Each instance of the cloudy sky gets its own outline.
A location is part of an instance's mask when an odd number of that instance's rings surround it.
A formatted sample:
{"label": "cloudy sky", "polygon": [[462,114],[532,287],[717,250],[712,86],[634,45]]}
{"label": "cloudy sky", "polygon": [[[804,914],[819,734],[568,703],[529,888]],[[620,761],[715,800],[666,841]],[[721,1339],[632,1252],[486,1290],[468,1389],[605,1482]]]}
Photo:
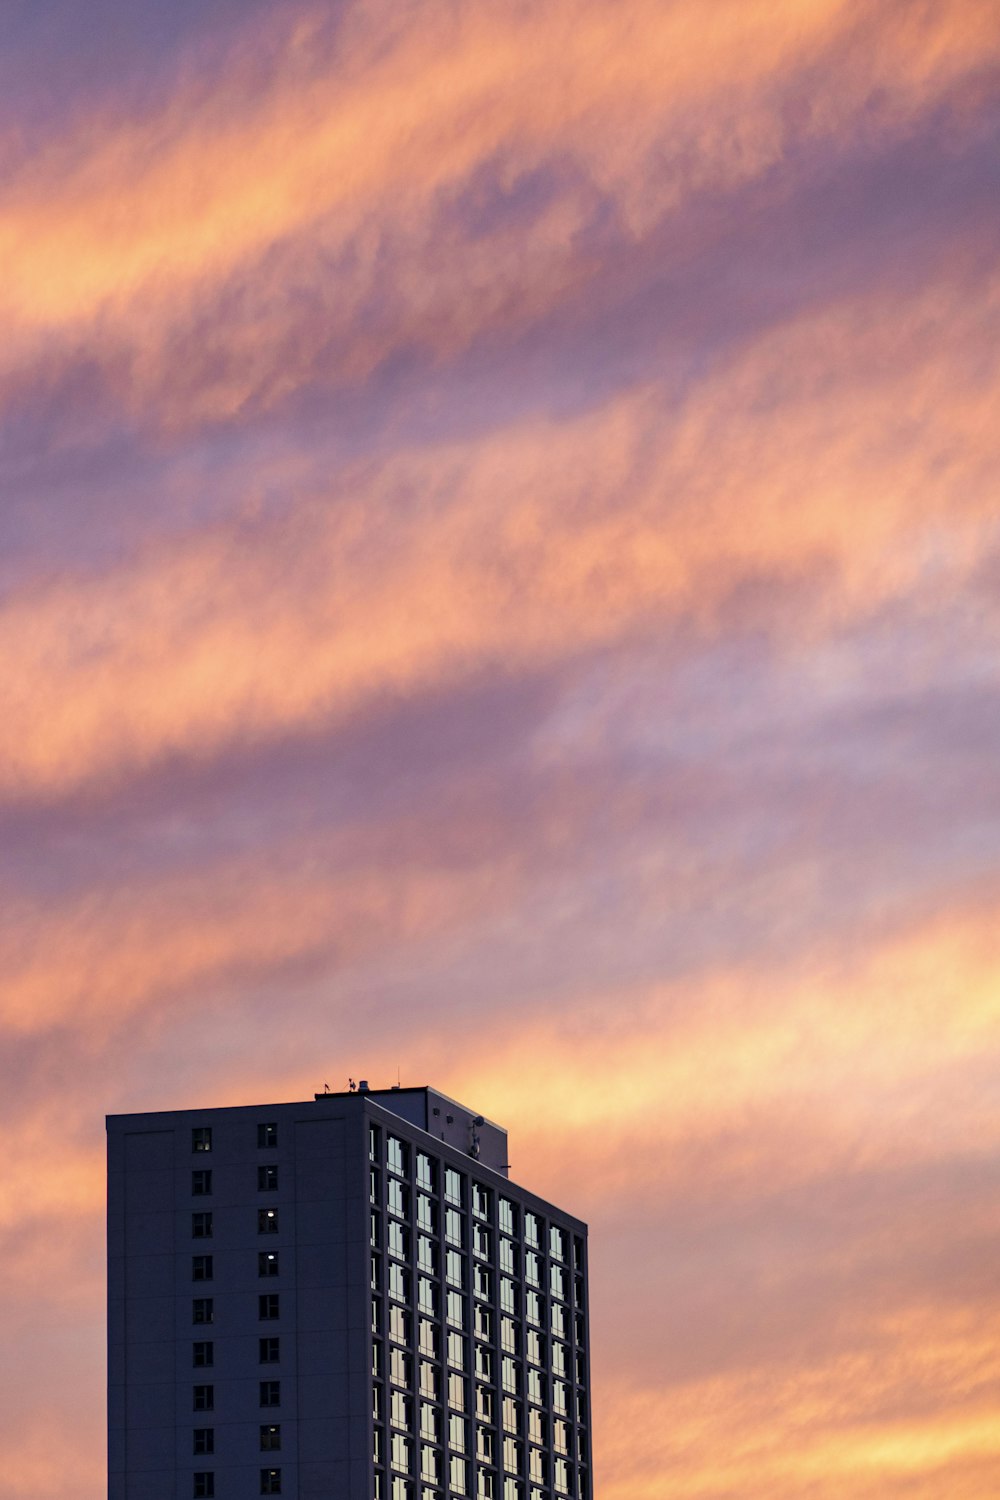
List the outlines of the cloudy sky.
{"label": "cloudy sky", "polygon": [[995,0],[196,0],[5,0],[0,36],[0,1089],[7,1500],[100,1500],[104,1487],[103,1116],[107,1112],[300,1098],[353,1077],[437,1085],[511,1128],[514,1177],[591,1221],[597,1500],[992,1500],[1000,1487],[1000,271],[1000,37]]}

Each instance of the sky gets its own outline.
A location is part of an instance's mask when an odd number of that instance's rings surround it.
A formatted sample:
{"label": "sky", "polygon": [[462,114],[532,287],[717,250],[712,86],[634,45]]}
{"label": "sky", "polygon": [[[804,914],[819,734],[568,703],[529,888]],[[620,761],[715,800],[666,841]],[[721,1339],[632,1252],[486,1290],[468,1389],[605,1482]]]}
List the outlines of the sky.
{"label": "sky", "polygon": [[1000,1489],[1000,36],[995,0],[285,0],[5,0],[0,45],[0,1103],[6,1393],[0,1415],[8,1500],[98,1500],[104,1492],[104,1114],[299,1099],[354,1078],[436,1086],[510,1128],[513,1177],[591,1223],[595,1500],[993,1500]]}

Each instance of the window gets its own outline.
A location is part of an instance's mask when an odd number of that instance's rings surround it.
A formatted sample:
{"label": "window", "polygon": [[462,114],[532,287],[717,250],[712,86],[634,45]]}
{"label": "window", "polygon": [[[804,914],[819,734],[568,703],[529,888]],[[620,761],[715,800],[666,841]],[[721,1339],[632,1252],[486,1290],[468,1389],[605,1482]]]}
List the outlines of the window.
{"label": "window", "polygon": [[560,1337],[566,1338],[566,1320],[565,1309],[560,1303],[552,1302],[550,1306],[550,1329],[552,1333]]}
{"label": "window", "polygon": [[539,1219],[533,1213],[525,1212],[524,1219],[524,1238],[526,1243],[536,1248],[540,1247]]}
{"label": "window", "polygon": [[455,1291],[447,1291],[447,1322],[455,1328],[464,1328],[464,1299],[460,1293]]}
{"label": "window", "polygon": [[195,1385],[193,1389],[193,1411],[209,1411],[214,1409],[214,1385]]}
{"label": "window", "polygon": [[266,1380],[259,1383],[259,1405],[263,1408],[272,1408],[280,1406],[280,1380]]}
{"label": "window", "polygon": [[439,1452],[435,1449],[424,1445],[421,1452],[421,1477],[428,1484],[439,1484],[441,1480],[441,1461]]}
{"label": "window", "polygon": [[211,1367],[214,1363],[214,1344],[210,1341],[199,1341],[193,1343],[192,1349],[193,1367]]}
{"label": "window", "polygon": [[209,1255],[197,1255],[192,1257],[192,1281],[209,1281],[213,1279],[214,1269],[213,1257]]}
{"label": "window", "polygon": [[212,1191],[212,1170],[199,1169],[192,1172],[192,1195],[209,1195]]}
{"label": "window", "polygon": [[547,1424],[542,1413],[532,1408],[528,1412],[528,1435],[530,1440],[539,1445],[545,1445],[547,1441]]}
{"label": "window", "polygon": [[387,1201],[389,1212],[397,1217],[404,1219],[408,1218],[408,1190],[398,1179],[392,1178],[387,1185]]}
{"label": "window", "polygon": [[438,1307],[437,1294],[437,1288],[427,1277],[421,1276],[418,1280],[418,1306],[420,1311],[431,1316],[436,1316]]}
{"label": "window", "polygon": [[413,1447],[412,1440],[399,1433],[393,1433],[391,1440],[391,1463],[393,1468],[406,1472],[410,1472],[412,1464],[412,1455]]}
{"label": "window", "polygon": [[381,1257],[376,1254],[371,1255],[370,1270],[370,1285],[372,1291],[379,1291],[382,1285],[381,1268]]}
{"label": "window", "polygon": [[269,1363],[280,1362],[280,1341],[278,1337],[259,1338],[259,1363]]}
{"label": "window", "polygon": [[436,1229],[436,1207],[432,1200],[423,1194],[417,1193],[417,1219],[418,1227],[425,1230],[429,1233],[434,1233]]}
{"label": "window", "polygon": [[528,1251],[525,1256],[525,1279],[531,1285],[537,1287],[541,1285],[540,1258],[536,1253]]}
{"label": "window", "polygon": [[437,1408],[427,1403],[421,1403],[420,1410],[420,1435],[425,1441],[440,1442],[441,1438],[441,1413]]}
{"label": "window", "polygon": [[510,1356],[504,1355],[501,1362],[502,1384],[504,1391],[513,1394],[519,1394],[519,1371],[516,1362]]}
{"label": "window", "polygon": [[474,1310],[474,1329],[477,1337],[488,1342],[492,1340],[492,1313],[489,1308],[477,1303]]}
{"label": "window", "polygon": [[464,1279],[463,1258],[460,1252],[449,1248],[446,1258],[446,1279],[450,1285],[460,1288],[464,1285]]}
{"label": "window", "polygon": [[[413,1487],[411,1481],[395,1475],[392,1480],[392,1500],[412,1500],[413,1494]],[[425,1500],[429,1500],[428,1496]]]}
{"label": "window", "polygon": [[273,1424],[260,1425],[259,1433],[260,1437],[260,1451],[278,1451],[281,1447],[281,1425]]}
{"label": "window", "polygon": [[462,1180],[460,1174],[450,1168],[445,1169],[445,1198],[447,1202],[460,1206],[462,1201]]}
{"label": "window", "polygon": [[389,1309],[389,1336],[396,1342],[407,1345],[410,1343],[410,1316],[400,1307],[392,1305]]}
{"label": "window", "polygon": [[490,1194],[488,1189],[478,1184],[472,1184],[472,1207],[474,1215],[483,1219],[488,1219],[490,1214]]}
{"label": "window", "polygon": [[440,1377],[436,1366],[422,1360],[419,1367],[419,1388],[421,1396],[436,1400],[440,1399]]}
{"label": "window", "polygon": [[475,1294],[479,1297],[487,1301],[491,1300],[492,1295],[491,1286],[491,1273],[485,1266],[477,1265],[474,1268],[473,1282]]}
{"label": "window", "polygon": [[410,1357],[399,1348],[391,1348],[390,1353],[390,1379],[396,1384],[403,1387],[409,1387],[411,1383],[411,1366]]}
{"label": "window", "polygon": [[564,1382],[557,1380],[553,1382],[552,1397],[552,1401],[553,1409],[559,1414],[564,1415],[568,1415],[567,1393],[567,1387]]}
{"label": "window", "polygon": [[566,1422],[561,1420],[555,1420],[553,1423],[553,1446],[556,1452],[566,1454],[569,1452],[568,1441],[568,1430]]}
{"label": "window", "polygon": [[258,1299],[259,1315],[259,1320],[273,1320],[279,1318],[280,1298],[278,1293],[261,1294]]}
{"label": "window", "polygon": [[401,1265],[391,1262],[388,1268],[388,1292],[390,1297],[402,1302],[407,1302],[409,1298],[409,1274]]}
{"label": "window", "polygon": [[445,1237],[448,1242],[461,1247],[464,1239],[462,1215],[454,1209],[448,1208],[445,1215]]}
{"label": "window", "polygon": [[416,1178],[418,1185],[432,1192],[435,1187],[435,1179],[434,1164],[428,1156],[422,1153],[418,1153],[416,1159]]}
{"label": "window", "polygon": [[262,1277],[272,1277],[279,1275],[279,1255],[277,1251],[265,1252],[258,1252],[258,1275]]}
{"label": "window", "polygon": [[397,1427],[401,1428],[405,1431],[409,1431],[412,1421],[412,1399],[402,1391],[393,1391],[391,1397],[391,1421]]}
{"label": "window", "polygon": [[476,1391],[476,1415],[482,1422],[493,1423],[493,1394],[487,1387],[477,1386]]}
{"label": "window", "polygon": [[465,1383],[463,1377],[455,1372],[448,1375],[448,1404],[456,1410],[465,1411]]}
{"label": "window", "polygon": [[496,1495],[495,1484],[495,1476],[489,1470],[480,1470],[478,1476],[477,1500],[495,1500]]}
{"label": "window", "polygon": [[450,1365],[460,1370],[464,1369],[465,1361],[465,1354],[464,1339],[460,1333],[452,1331],[447,1334],[447,1358]]}
{"label": "window", "polygon": [[500,1229],[505,1233],[512,1236],[517,1233],[517,1212],[515,1206],[508,1200],[501,1198],[499,1202],[498,1211]]}
{"label": "window", "polygon": [[276,1191],[278,1187],[278,1168],[276,1164],[260,1165],[257,1170],[257,1183],[258,1191]]}
{"label": "window", "polygon": [[500,1306],[506,1312],[517,1314],[517,1290],[512,1280],[506,1277],[502,1277],[500,1283]]}
{"label": "window", "polygon": [[382,1333],[381,1318],[381,1302],[379,1298],[373,1296],[371,1300],[371,1330],[373,1334],[378,1335]]}
{"label": "window", "polygon": [[530,1369],[527,1375],[527,1392],[529,1400],[539,1405],[545,1405],[545,1379],[538,1370]]}
{"label": "window", "polygon": [[208,1152],[212,1150],[212,1127],[203,1126],[192,1128],[192,1152]]}
{"label": "window", "polygon": [[554,1264],[550,1266],[550,1291],[553,1296],[561,1299],[565,1299],[565,1274],[562,1267]]}
{"label": "window", "polygon": [[281,1469],[261,1469],[260,1474],[260,1494],[265,1495],[281,1494]]}
{"label": "window", "polygon": [[390,1171],[401,1176],[406,1176],[408,1172],[408,1147],[398,1139],[390,1136],[387,1140],[387,1164]]}
{"label": "window", "polygon": [[514,1354],[518,1353],[518,1331],[516,1322],[505,1315],[501,1320],[501,1346],[506,1352]]}
{"label": "window", "polygon": [[417,1263],[419,1268],[432,1274],[436,1274],[436,1248],[433,1241],[424,1235],[419,1235],[417,1243]]}
{"label": "window", "polygon": [[467,1447],[467,1424],[463,1416],[453,1414],[449,1414],[449,1444],[452,1449],[461,1452],[465,1452]]}
{"label": "window", "polygon": [[258,1210],[258,1233],[277,1233],[279,1227],[278,1212],[276,1208]]}
{"label": "window", "polygon": [[209,1455],[214,1452],[214,1428],[195,1428],[193,1432],[193,1455],[198,1456]]}
{"label": "window", "polygon": [[387,1242],[389,1253],[402,1260],[407,1260],[409,1256],[409,1232],[403,1225],[395,1221],[391,1221],[388,1226]]}
{"label": "window", "polygon": [[205,1238],[212,1237],[213,1229],[213,1218],[211,1210],[192,1213],[192,1238]]}
{"label": "window", "polygon": [[370,1200],[372,1204],[378,1204],[380,1201],[380,1178],[378,1170],[372,1166],[369,1173],[370,1185]]}
{"label": "window", "polygon": [[534,1329],[529,1329],[526,1335],[526,1354],[529,1362],[542,1367],[546,1364],[545,1349],[540,1333]]}
{"label": "window", "polygon": [[517,1473],[520,1469],[520,1446],[516,1441],[510,1438],[504,1438],[504,1467],[507,1472]]}
{"label": "window", "polygon": [[205,1500],[205,1497],[214,1497],[215,1493],[214,1482],[214,1472],[195,1472],[193,1476],[193,1494],[196,1500]]}
{"label": "window", "polygon": [[521,1500],[522,1494],[522,1488],[519,1480],[505,1475],[504,1481],[503,1500]]}
{"label": "window", "polygon": [[193,1300],[192,1307],[192,1323],[197,1324],[211,1324],[214,1320],[214,1302],[212,1298],[198,1298]]}
{"label": "window", "polygon": [[482,1259],[488,1260],[491,1256],[490,1234],[488,1228],[482,1224],[476,1224],[473,1228],[473,1250],[475,1255]]}
{"label": "window", "polygon": [[257,1124],[257,1143],[258,1149],[265,1149],[276,1148],[278,1143],[277,1134],[277,1124],[272,1122]]}
{"label": "window", "polygon": [[521,1431],[520,1408],[518,1403],[511,1397],[505,1396],[503,1400],[502,1418],[503,1426],[506,1432],[517,1434]]}
{"label": "window", "polygon": [[559,1375],[566,1375],[567,1371],[566,1346],[556,1341],[553,1341],[551,1351],[551,1363],[553,1371]]}
{"label": "window", "polygon": [[439,1354],[439,1346],[437,1328],[433,1323],[426,1319],[421,1318],[419,1322],[419,1347],[420,1353],[432,1358],[437,1358]]}
{"label": "window", "polygon": [[450,1459],[450,1483],[452,1491],[459,1495],[467,1494],[466,1479],[466,1459],[453,1455]]}
{"label": "window", "polygon": [[531,1449],[529,1453],[529,1475],[532,1480],[544,1484],[547,1479],[547,1465],[545,1455],[537,1449]]}
{"label": "window", "polygon": [[371,1162],[378,1162],[380,1159],[380,1132],[378,1127],[373,1124],[369,1124],[369,1154]]}
{"label": "window", "polygon": [[549,1241],[550,1257],[556,1260],[563,1261],[565,1257],[565,1236],[562,1230],[553,1224],[549,1231]]}
{"label": "window", "polygon": [[501,1238],[500,1245],[499,1265],[502,1270],[511,1274],[516,1274],[517,1270],[516,1250],[512,1241],[506,1238]]}
{"label": "window", "polygon": [[529,1290],[525,1296],[525,1315],[528,1322],[538,1327],[542,1327],[544,1306],[537,1292]]}
{"label": "window", "polygon": [[490,1350],[478,1344],[475,1349],[475,1373],[480,1380],[492,1381],[492,1354]]}

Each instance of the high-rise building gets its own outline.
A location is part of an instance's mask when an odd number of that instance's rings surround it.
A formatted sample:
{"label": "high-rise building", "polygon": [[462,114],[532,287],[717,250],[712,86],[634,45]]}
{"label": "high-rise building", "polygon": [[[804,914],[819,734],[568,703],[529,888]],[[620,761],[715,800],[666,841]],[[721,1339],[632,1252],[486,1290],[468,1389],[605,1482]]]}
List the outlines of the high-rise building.
{"label": "high-rise building", "polygon": [[111,1116],[108,1120],[109,1408],[109,1500],[248,1500],[261,1494],[301,1500],[591,1500],[586,1224],[509,1181],[506,1130],[428,1087],[371,1091],[362,1083],[357,1090],[298,1103]]}

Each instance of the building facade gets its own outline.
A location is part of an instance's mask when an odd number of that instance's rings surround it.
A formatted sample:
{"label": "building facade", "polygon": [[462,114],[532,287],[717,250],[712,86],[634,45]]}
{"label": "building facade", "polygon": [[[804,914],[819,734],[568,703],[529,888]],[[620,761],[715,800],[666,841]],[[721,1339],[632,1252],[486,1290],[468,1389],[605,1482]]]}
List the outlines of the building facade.
{"label": "building facade", "polygon": [[248,1500],[261,1494],[298,1500],[591,1500],[587,1225],[509,1181],[506,1131],[431,1088],[370,1091],[362,1084],[356,1092],[320,1095],[304,1103],[111,1116],[108,1120],[109,1500]]}

